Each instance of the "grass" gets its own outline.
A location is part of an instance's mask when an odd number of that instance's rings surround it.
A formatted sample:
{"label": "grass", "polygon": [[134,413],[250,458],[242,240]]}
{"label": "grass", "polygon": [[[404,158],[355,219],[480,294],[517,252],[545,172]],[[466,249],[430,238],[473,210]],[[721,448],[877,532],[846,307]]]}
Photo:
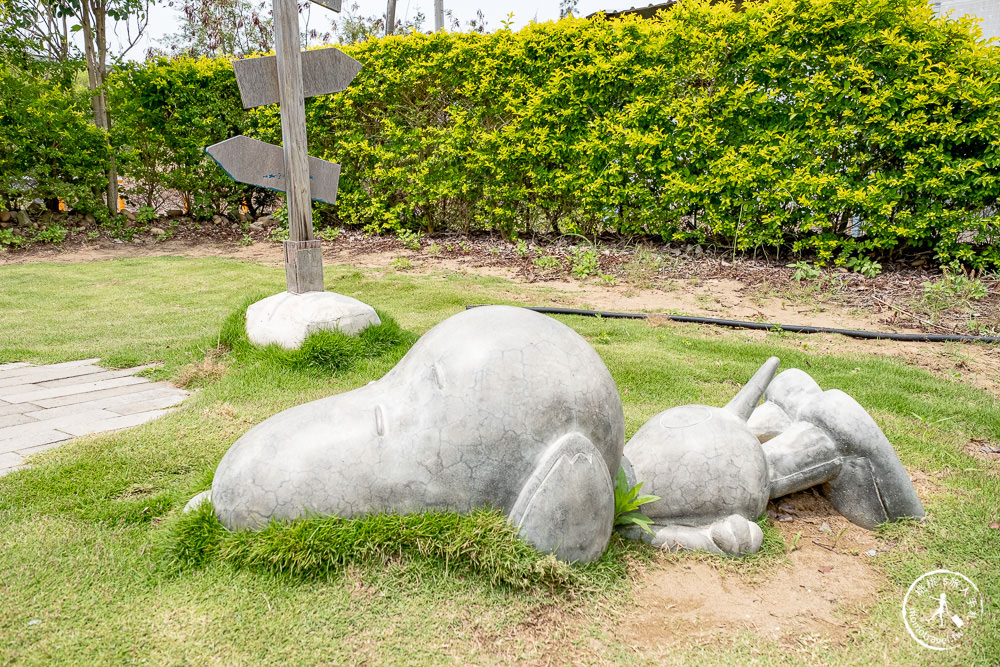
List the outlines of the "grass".
{"label": "grass", "polygon": [[[155,376],[186,380],[200,389],[176,412],[136,429],[82,438],[35,458],[32,466],[0,480],[0,661],[28,664],[174,662],[505,662],[562,658],[587,662],[645,662],[650,659],[626,644],[617,628],[643,604],[633,581],[643,570],[700,556],[659,557],[644,547],[613,542],[611,552],[591,568],[567,568],[522,548],[495,514],[373,518],[372,523],[314,519],[248,536],[220,534],[207,514],[180,516],[188,498],[207,487],[222,453],[247,429],[281,409],[366,384],[391,369],[413,338],[470,303],[513,302],[520,296],[542,304],[560,296],[550,290],[450,272],[426,276],[326,267],[327,288],[371,303],[384,315],[383,333],[368,340],[325,342],[312,354],[291,355],[246,347],[233,309],[251,298],[283,289],[282,270],[226,260],[158,258],[70,265],[35,264],[0,267],[0,361],[54,362],[95,356],[115,367],[163,361]],[[996,601],[1000,591],[1000,533],[987,525],[1000,519],[1000,470],[965,453],[971,437],[1000,441],[1000,411],[996,399],[959,382],[941,379],[890,357],[830,357],[803,350],[804,336],[776,332],[753,344],[738,333],[639,321],[560,317],[592,343],[610,368],[623,397],[628,435],[665,407],[686,403],[725,404],[765,358],[776,353],[785,367],[806,367],[822,386],[843,389],[871,410],[907,466],[935,475],[940,487],[926,499],[927,521],[889,526],[878,533],[889,549],[872,560],[882,579],[880,601],[853,617],[847,645],[805,639],[792,646],[748,633],[672,647],[669,660],[680,662],[923,662],[936,659],[905,636],[898,609],[907,586],[922,572],[943,567],[965,573],[989,597],[987,618],[970,630],[969,640],[943,658],[956,663],[988,663],[1000,654]],[[763,554],[745,561],[715,561],[724,572],[781,573],[786,548],[778,528],[765,519]]]}

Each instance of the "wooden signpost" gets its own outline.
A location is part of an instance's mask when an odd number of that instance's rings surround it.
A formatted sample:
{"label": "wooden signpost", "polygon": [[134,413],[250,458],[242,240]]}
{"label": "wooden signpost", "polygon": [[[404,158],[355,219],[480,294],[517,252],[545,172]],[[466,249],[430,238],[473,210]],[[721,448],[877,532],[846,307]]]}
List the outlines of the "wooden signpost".
{"label": "wooden signpost", "polygon": [[[285,192],[289,226],[289,240],[284,243],[287,291],[296,294],[323,290],[322,255],[319,241],[315,239],[312,227],[311,199],[332,203],[336,200],[340,165],[308,156],[306,133],[304,97],[343,91],[360,70],[361,64],[334,48],[300,52],[297,0],[273,0],[273,13],[276,55],[235,61],[234,68],[245,109],[277,102],[280,107],[283,147],[278,147],[242,136],[234,137],[205,149],[234,180]],[[311,0],[339,13],[342,0]]]}

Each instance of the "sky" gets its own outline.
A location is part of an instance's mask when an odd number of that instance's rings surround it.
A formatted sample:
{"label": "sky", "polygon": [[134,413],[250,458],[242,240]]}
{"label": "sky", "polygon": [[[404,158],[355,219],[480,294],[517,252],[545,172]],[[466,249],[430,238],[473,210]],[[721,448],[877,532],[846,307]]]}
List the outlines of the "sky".
{"label": "sky", "polygon": [[[559,0],[509,0],[498,2],[488,0],[460,2],[452,0],[444,0],[444,8],[453,12],[454,16],[464,24],[469,20],[475,18],[477,10],[482,10],[490,32],[498,29],[509,14],[513,14],[513,29],[518,29],[533,21],[541,22],[559,19]],[[167,6],[168,0],[160,0],[151,9],[149,25],[144,41],[136,45],[130,56],[142,59],[149,45],[155,46],[160,38],[177,30],[177,10]],[[577,13],[583,16],[601,10],[618,10],[636,6],[643,7],[653,4],[655,0],[579,0]],[[433,0],[397,0],[397,19],[406,19],[421,11],[426,16],[425,29],[433,29]],[[384,15],[387,4],[385,0],[342,0],[345,8],[353,4],[360,6],[356,13],[363,15]],[[337,14],[318,5],[313,5],[311,21],[311,27],[325,28]]]}

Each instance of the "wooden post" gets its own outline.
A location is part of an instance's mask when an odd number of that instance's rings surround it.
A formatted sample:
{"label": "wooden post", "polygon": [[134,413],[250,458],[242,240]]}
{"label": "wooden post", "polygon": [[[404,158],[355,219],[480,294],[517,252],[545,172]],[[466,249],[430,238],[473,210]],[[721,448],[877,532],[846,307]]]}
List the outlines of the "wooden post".
{"label": "wooden post", "polygon": [[322,255],[313,235],[309,170],[297,4],[296,0],[273,0],[273,13],[279,99],[286,182],[286,199],[290,239],[285,243],[287,291],[294,293],[323,290]]}
{"label": "wooden post", "polygon": [[435,24],[435,32],[441,31],[444,26],[444,19],[443,0],[434,0]]}
{"label": "wooden post", "polygon": [[385,32],[386,36],[393,34],[395,25],[395,20],[396,0],[388,0],[387,3],[386,17]]}

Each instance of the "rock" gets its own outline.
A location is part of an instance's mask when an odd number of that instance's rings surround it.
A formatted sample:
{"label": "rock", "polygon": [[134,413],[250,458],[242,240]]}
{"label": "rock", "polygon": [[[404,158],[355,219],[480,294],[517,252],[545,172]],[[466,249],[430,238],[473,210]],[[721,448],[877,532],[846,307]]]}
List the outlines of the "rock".
{"label": "rock", "polygon": [[84,221],[85,225],[90,226],[96,224],[96,220],[94,216],[90,214],[88,214],[84,217]]}
{"label": "rock", "polygon": [[255,221],[250,224],[250,229],[260,231],[264,229],[264,224],[258,221]]}
{"label": "rock", "polygon": [[135,222],[136,220],[136,216],[133,212],[129,211],[124,211],[123,214],[125,218],[131,222]]}
{"label": "rock", "polygon": [[27,212],[23,210],[20,210],[15,212],[14,216],[17,221],[18,225],[24,227],[28,227],[31,225],[31,221],[29,217]]}
{"label": "rock", "polygon": [[250,341],[257,345],[277,344],[287,349],[297,349],[309,334],[323,330],[338,330],[350,335],[355,335],[368,326],[380,324],[380,320],[372,307],[348,296],[323,291],[300,294],[285,292],[263,299],[248,307],[246,315],[246,328]]}
{"label": "rock", "polygon": [[213,215],[212,218],[212,222],[217,225],[219,225],[223,224],[224,220],[223,219],[220,215]]}
{"label": "rock", "polygon": [[694,249],[694,256],[697,257],[701,256],[704,252],[702,246],[700,245],[696,245]]}
{"label": "rock", "polygon": [[168,209],[165,214],[169,217],[179,217],[184,215],[184,211],[180,209]]}
{"label": "rock", "polygon": [[0,210],[0,222],[7,222],[11,220],[12,216],[10,211],[4,210]]}
{"label": "rock", "polygon": [[162,228],[156,227],[151,227],[149,230],[150,234],[157,236],[162,236],[166,233]]}

